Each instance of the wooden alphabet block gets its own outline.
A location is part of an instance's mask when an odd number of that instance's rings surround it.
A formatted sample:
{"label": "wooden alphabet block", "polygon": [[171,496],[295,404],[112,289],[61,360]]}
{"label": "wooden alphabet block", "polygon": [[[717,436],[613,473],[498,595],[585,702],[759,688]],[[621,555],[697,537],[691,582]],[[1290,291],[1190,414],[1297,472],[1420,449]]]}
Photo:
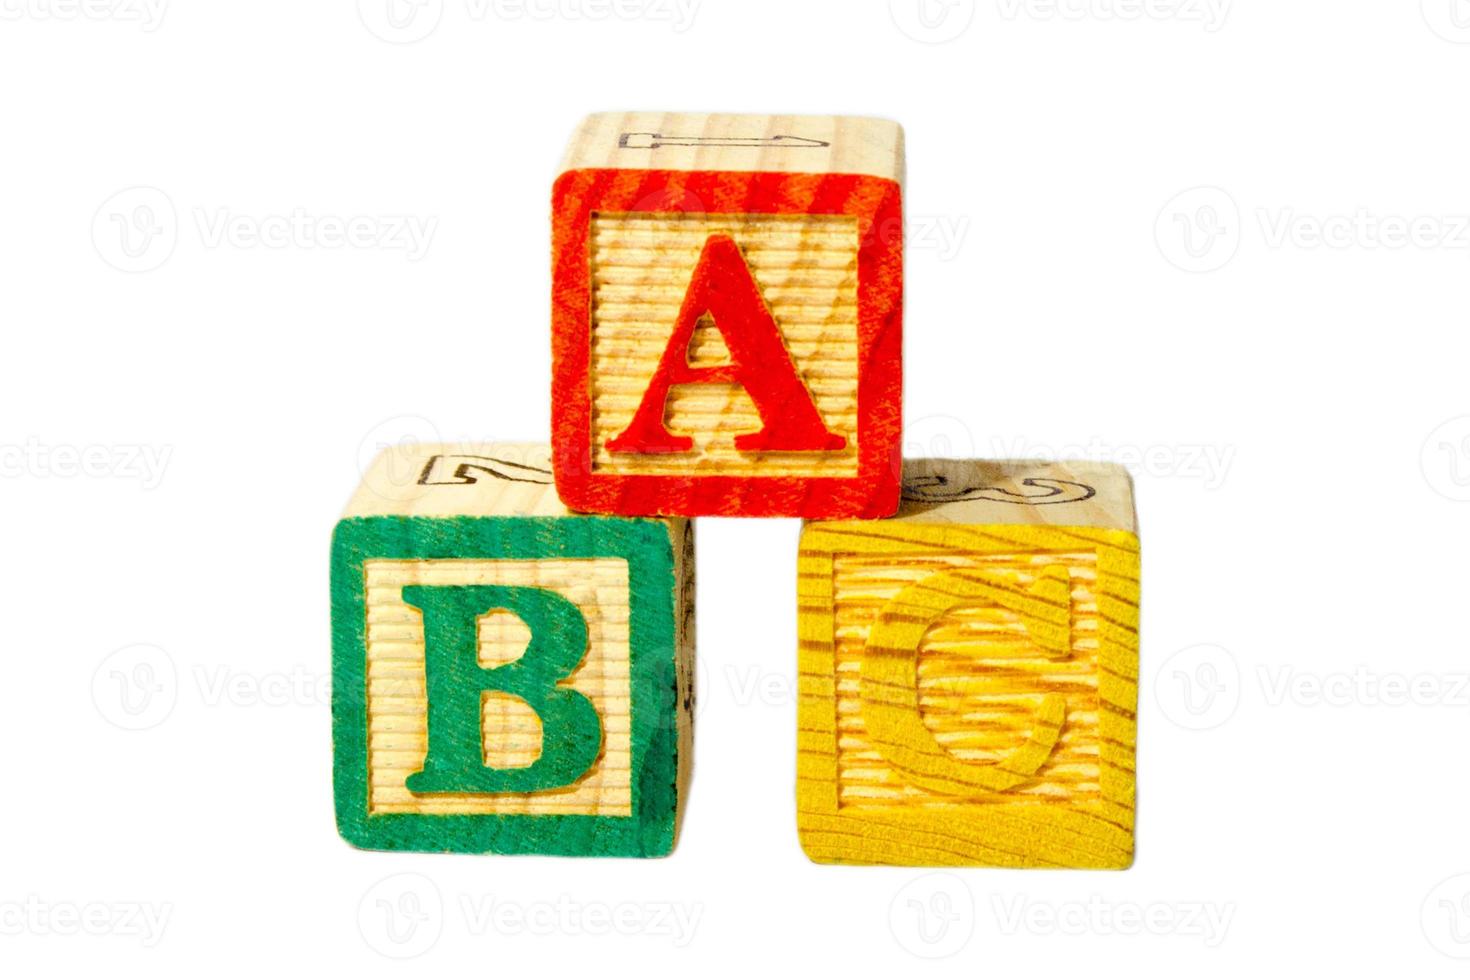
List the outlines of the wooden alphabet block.
{"label": "wooden alphabet block", "polygon": [[822,863],[1100,868],[1127,868],[1133,858],[1139,556],[1130,480],[1123,468],[1105,464],[906,460],[902,505],[893,519],[868,522],[815,522],[804,526],[799,561],[799,675],[798,829],[808,857]]}
{"label": "wooden alphabet block", "polygon": [[903,135],[897,123],[866,118],[635,113],[591,115],[574,136],[553,191],[553,439],[556,486],[567,506],[594,513],[865,518],[888,516],[897,508],[900,461]]}
{"label": "wooden alphabet block", "polygon": [[338,828],[348,842],[367,849],[621,856],[665,856],[674,846],[691,761],[693,529],[687,520],[573,515],[553,493],[549,446],[391,446],[373,464],[335,531],[332,556],[334,781]]}

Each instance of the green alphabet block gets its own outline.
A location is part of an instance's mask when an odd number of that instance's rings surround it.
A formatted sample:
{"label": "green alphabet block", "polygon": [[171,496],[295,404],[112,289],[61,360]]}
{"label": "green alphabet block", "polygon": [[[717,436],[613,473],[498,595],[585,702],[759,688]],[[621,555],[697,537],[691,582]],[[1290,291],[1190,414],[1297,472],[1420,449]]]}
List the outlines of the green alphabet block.
{"label": "green alphabet block", "polygon": [[362,849],[660,857],[674,848],[692,749],[693,526],[680,519],[587,516],[568,513],[555,497],[546,446],[392,446],[376,459],[334,534],[332,561],[334,780],[338,829],[346,840]]}

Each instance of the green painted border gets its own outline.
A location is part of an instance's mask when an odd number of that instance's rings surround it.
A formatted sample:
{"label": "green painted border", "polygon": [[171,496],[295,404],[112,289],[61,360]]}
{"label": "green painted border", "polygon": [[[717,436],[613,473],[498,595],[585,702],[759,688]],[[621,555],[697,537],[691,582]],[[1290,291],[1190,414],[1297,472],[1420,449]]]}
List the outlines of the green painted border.
{"label": "green painted border", "polygon": [[[674,845],[678,763],[674,546],[667,523],[652,519],[585,516],[561,517],[419,517],[379,516],[343,519],[334,531],[331,564],[333,643],[332,696],[335,806],[339,834],[352,845],[370,850],[647,857],[669,855]],[[370,559],[515,559],[624,557],[629,565],[632,816],[367,814],[366,643],[364,561]]]}

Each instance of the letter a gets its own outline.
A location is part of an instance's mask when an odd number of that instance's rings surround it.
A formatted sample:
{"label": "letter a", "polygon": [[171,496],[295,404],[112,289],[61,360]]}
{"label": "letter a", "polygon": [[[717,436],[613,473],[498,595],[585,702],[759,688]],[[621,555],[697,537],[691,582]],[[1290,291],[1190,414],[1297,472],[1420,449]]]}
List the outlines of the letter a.
{"label": "letter a", "polygon": [[[665,423],[666,401],[671,385],[732,382],[741,385],[754,403],[763,425],[759,431],[737,435],[735,449],[746,451],[829,451],[844,448],[846,438],[827,429],[786,348],[778,327],[736,242],[726,234],[713,234],[707,239],[693,274],[670,339],[637,412],[626,429],[606,444],[612,452],[669,453],[688,451],[693,447],[692,437],[670,434]],[[730,363],[696,368],[689,364],[689,347],[696,325],[708,314],[723,337],[731,356]]]}

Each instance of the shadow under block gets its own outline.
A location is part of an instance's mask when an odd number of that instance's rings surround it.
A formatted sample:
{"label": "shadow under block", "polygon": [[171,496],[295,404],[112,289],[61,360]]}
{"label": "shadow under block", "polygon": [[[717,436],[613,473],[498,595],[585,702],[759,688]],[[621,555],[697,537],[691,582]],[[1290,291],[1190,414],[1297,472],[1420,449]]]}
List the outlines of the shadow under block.
{"label": "shadow under block", "polygon": [[817,863],[1126,868],[1133,858],[1138,650],[1139,552],[1130,481],[1125,469],[1107,464],[908,460],[904,470],[904,498],[897,517],[877,522],[812,522],[803,528],[799,564],[798,830],[803,849]]}
{"label": "shadow under block", "polygon": [[657,857],[673,850],[692,757],[693,526],[685,520],[571,515],[555,497],[546,445],[392,446],[373,463],[335,532],[332,551],[334,784],[338,828],[347,842],[368,849]]}
{"label": "shadow under block", "polygon": [[867,118],[609,113],[586,118],[572,140],[553,191],[553,439],[557,491],[571,508],[595,513],[866,518],[890,516],[897,507],[900,464],[903,134],[897,123]]}

